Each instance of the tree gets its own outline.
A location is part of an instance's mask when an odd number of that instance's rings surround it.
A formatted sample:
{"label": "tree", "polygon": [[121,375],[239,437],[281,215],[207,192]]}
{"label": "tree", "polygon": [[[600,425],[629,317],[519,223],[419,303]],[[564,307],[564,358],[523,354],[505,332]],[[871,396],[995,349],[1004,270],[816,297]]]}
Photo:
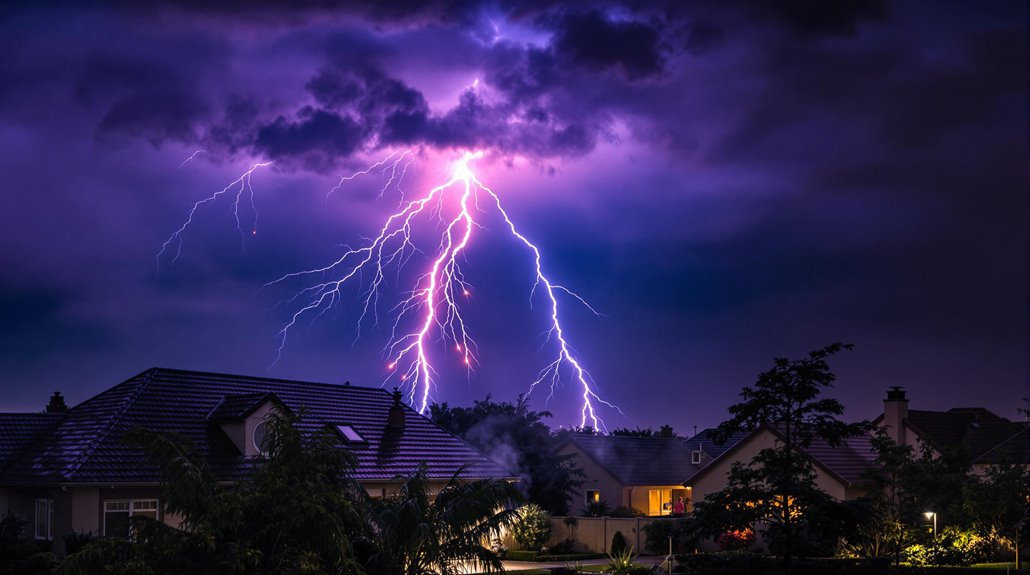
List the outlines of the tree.
{"label": "tree", "polygon": [[557,441],[543,420],[551,416],[550,412],[530,410],[527,397],[520,395],[516,403],[494,402],[489,395],[483,400],[474,402],[472,407],[450,407],[447,403],[430,405],[430,416],[435,423],[466,441],[501,464],[522,476],[528,500],[555,515],[568,515],[571,498],[582,484],[583,471],[575,466],[575,457],[571,455],[558,455],[551,452]]}
{"label": "tree", "polygon": [[982,532],[990,534],[996,533],[1009,541],[1016,552],[1017,569],[1021,568],[1022,559],[1020,552],[1023,528],[1027,522],[1027,505],[1030,500],[1030,470],[1025,465],[1013,464],[1002,464],[989,466],[981,477],[971,477],[964,494],[964,506]]}
{"label": "tree", "polygon": [[649,427],[645,429],[638,426],[634,429],[624,428],[613,429],[610,435],[617,436],[644,437],[671,438],[679,437],[678,435],[670,425],[662,425],[657,431]]}
{"label": "tree", "polygon": [[747,464],[737,462],[731,467],[726,489],[713,494],[697,505],[695,510],[706,533],[712,537],[726,531],[747,528],[760,521],[766,524],[765,533],[770,549],[781,555],[785,570],[789,571],[793,556],[807,546],[821,543],[847,520],[835,501],[816,487],[812,463],[802,452],[817,439],[837,447],[844,439],[863,433],[866,424],[848,424],[838,420],[845,408],[836,400],[819,396],[836,381],[826,359],[851,345],[835,343],[809,353],[807,358],[796,360],[776,358],[772,369],[761,373],[753,387],[744,387],[740,395],[743,401],[728,408],[731,418],[718,426],[714,437],[717,442],[724,443],[735,433],[754,430],[767,425],[779,438],[776,446],[763,449]]}
{"label": "tree", "polygon": [[353,504],[362,488],[350,478],[354,463],[353,454],[338,448],[337,442],[328,430],[306,435],[299,430],[294,416],[272,417],[266,447],[268,456],[258,460],[252,476],[229,488],[220,484],[186,437],[138,429],[127,434],[126,442],[144,448],[151,460],[161,468],[166,492],[162,502],[166,512],[182,517],[182,530],[147,518],[133,518],[133,537],[129,539],[106,538],[87,544],[80,551],[68,556],[60,567],[64,573],[122,572],[127,573],[222,573],[243,572],[352,573],[361,571],[349,542],[360,518]]}
{"label": "tree", "polygon": [[518,510],[518,517],[512,527],[513,536],[523,549],[532,550],[538,550],[550,539],[552,531],[550,515],[536,504],[529,504]]}
{"label": "tree", "polygon": [[464,483],[456,473],[435,497],[431,494],[427,468],[421,464],[417,471],[405,480],[397,494],[377,500],[364,495],[361,499],[362,526],[355,538],[355,547],[361,563],[369,575],[423,575],[436,574],[451,575],[460,572],[463,564],[470,564],[488,571],[502,571],[500,556],[482,544],[499,537],[502,530],[511,527],[517,518],[516,506],[522,502],[522,495],[514,485],[502,480],[482,480]]}

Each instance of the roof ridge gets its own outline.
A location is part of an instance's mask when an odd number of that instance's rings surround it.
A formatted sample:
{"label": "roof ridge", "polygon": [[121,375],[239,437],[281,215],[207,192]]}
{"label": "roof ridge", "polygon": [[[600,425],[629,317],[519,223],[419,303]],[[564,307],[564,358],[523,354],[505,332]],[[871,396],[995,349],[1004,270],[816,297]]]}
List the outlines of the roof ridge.
{"label": "roof ridge", "polygon": [[239,380],[243,379],[258,382],[268,382],[323,386],[335,388],[355,389],[365,391],[391,393],[382,386],[357,385],[350,383],[334,383],[258,376],[206,371],[159,367],[153,367],[143,373],[158,373],[162,372],[170,374],[202,376],[210,376],[222,378]]}
{"label": "roof ridge", "polygon": [[106,428],[96,435],[91,442],[82,453],[63,475],[63,479],[70,480],[111,432],[113,428],[153,379],[154,374],[160,368],[152,368],[142,373],[142,378],[137,381],[135,390],[125,399],[117,411],[107,421]]}

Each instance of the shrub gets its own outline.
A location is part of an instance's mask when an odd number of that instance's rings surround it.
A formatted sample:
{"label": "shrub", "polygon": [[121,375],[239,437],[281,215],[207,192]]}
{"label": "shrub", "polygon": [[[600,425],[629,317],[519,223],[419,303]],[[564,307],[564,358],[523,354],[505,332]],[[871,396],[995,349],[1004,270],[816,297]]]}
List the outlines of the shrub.
{"label": "shrub", "polygon": [[508,550],[506,556],[506,560],[517,561],[536,561],[538,556],[538,551],[516,550]]}
{"label": "shrub", "polygon": [[610,552],[613,555],[620,555],[626,551],[628,547],[628,545],[624,535],[620,531],[616,531],[611,539]]}
{"label": "shrub", "polygon": [[591,502],[581,510],[581,514],[588,517],[595,517],[610,516],[611,509],[609,504],[606,501],[602,500],[601,501]]}
{"label": "shrub", "polygon": [[66,555],[70,555],[79,551],[88,544],[98,539],[97,535],[87,532],[74,532],[64,536],[65,550]]}
{"label": "shrub", "polygon": [[747,528],[742,530],[727,531],[718,536],[716,542],[721,551],[739,551],[746,550],[754,542],[755,536],[752,529]]}
{"label": "shrub", "polygon": [[566,555],[573,552],[575,541],[570,538],[566,538],[551,546],[542,548],[541,550],[542,554],[546,550],[547,555]]}
{"label": "shrub", "polygon": [[512,532],[515,539],[524,549],[537,550],[551,537],[551,519],[549,514],[537,505],[529,504],[521,508],[518,513],[518,517],[512,527]]}
{"label": "shrub", "polygon": [[608,554],[609,562],[606,567],[606,572],[612,575],[632,575],[634,568],[634,560],[637,556],[632,550],[624,549],[618,553],[613,552]]}
{"label": "shrub", "polygon": [[645,535],[644,547],[649,553],[664,555],[669,552],[669,538],[673,538],[673,553],[686,553],[693,550],[697,544],[697,535],[695,531],[693,519],[689,518],[655,520],[642,528]]}

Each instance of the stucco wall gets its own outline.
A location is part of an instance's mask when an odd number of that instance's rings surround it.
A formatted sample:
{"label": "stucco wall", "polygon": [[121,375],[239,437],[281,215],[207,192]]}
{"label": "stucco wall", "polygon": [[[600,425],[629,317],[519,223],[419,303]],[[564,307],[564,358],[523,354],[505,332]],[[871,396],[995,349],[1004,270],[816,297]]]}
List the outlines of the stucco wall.
{"label": "stucco wall", "polygon": [[[737,461],[748,463],[762,449],[772,447],[778,443],[777,437],[771,432],[766,429],[748,439],[726,458],[714,461],[701,477],[692,483],[694,502],[702,501],[707,495],[719,491],[725,487],[728,473],[733,463]],[[848,491],[842,482],[817,465],[813,467],[816,474],[816,485],[821,489],[836,499],[843,500],[856,497],[859,491],[855,490]]]}
{"label": "stucco wall", "polygon": [[580,489],[573,493],[573,498],[570,503],[570,511],[577,515],[586,505],[585,490],[599,490],[601,499],[609,504],[613,508],[622,505],[629,505],[627,488],[606,470],[585,454],[576,446],[570,443],[558,451],[558,455],[575,455],[574,464],[582,469],[585,473],[584,482]]}

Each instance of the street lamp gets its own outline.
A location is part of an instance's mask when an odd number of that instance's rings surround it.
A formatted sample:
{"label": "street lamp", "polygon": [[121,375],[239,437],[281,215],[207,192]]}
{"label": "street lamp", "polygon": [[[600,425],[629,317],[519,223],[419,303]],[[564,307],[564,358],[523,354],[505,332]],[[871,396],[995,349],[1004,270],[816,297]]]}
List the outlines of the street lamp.
{"label": "street lamp", "polygon": [[927,511],[923,514],[928,520],[932,519],[933,523],[933,536],[936,540],[937,532],[937,514],[931,511]]}

